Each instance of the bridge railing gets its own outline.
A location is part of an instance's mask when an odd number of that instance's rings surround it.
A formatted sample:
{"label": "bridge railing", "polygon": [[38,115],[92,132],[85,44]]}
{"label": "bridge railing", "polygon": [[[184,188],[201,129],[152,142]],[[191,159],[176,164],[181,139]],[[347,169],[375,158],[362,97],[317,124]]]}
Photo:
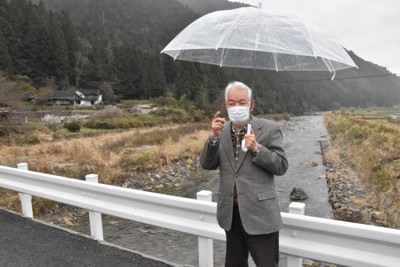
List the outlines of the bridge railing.
{"label": "bridge railing", "polygon": [[[26,163],[20,163],[17,168],[0,166],[0,187],[10,189],[21,193],[22,209],[25,216],[32,217],[31,195],[40,197],[67,204],[89,210],[91,223],[91,233],[93,237],[102,240],[103,236],[101,222],[101,213],[191,234],[199,237],[199,266],[213,266],[212,251],[212,239],[225,241],[225,233],[218,225],[216,219],[216,203],[211,202],[211,195],[203,191],[198,194],[198,200],[160,194],[96,183],[97,175],[88,175],[86,181],[29,171]],[[280,232],[280,252],[289,256],[288,266],[301,266],[301,258],[306,258],[348,266],[386,266],[400,266],[400,230],[352,223],[288,213],[282,213],[284,226]],[[301,203],[292,203],[292,207],[305,211]]]}

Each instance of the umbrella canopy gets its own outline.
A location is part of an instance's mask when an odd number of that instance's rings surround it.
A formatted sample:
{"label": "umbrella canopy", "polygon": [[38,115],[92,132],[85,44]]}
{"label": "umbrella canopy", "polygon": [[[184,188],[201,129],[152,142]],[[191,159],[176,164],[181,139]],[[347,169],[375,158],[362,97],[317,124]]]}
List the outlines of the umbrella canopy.
{"label": "umbrella canopy", "polygon": [[330,37],[311,25],[306,25],[292,16],[267,13],[259,9],[251,7],[244,7],[231,10],[218,11],[210,13],[198,19],[189,25],[166,46],[161,52],[169,55],[176,59],[212,64],[222,66],[273,70],[280,71],[334,71],[353,67],[357,67],[343,47],[339,45]]}

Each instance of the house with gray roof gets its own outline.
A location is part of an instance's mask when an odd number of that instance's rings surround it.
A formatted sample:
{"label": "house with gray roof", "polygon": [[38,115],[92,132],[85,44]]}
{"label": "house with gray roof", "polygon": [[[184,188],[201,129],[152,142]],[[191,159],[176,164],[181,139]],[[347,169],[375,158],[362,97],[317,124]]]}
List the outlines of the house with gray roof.
{"label": "house with gray roof", "polygon": [[102,96],[98,90],[90,89],[80,89],[74,92],[60,91],[56,91],[48,98],[49,104],[53,105],[68,106],[93,106],[97,105],[102,104]]}

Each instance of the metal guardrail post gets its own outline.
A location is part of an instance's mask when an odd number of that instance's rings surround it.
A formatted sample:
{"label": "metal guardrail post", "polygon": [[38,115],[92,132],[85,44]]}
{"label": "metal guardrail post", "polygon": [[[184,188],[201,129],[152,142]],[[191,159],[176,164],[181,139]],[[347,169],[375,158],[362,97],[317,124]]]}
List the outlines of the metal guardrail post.
{"label": "metal guardrail post", "polygon": [[[32,196],[28,194],[23,193],[19,193],[19,195],[21,203],[21,207],[23,215],[30,218],[33,218],[32,200]],[[23,170],[28,170],[28,163],[19,163],[18,165],[17,163],[17,168]]]}
{"label": "metal guardrail post", "polygon": [[[305,205],[304,203],[296,202],[292,202],[289,206],[289,213],[293,214],[304,215],[305,215]],[[288,255],[287,258],[287,267],[300,267],[304,266],[302,264],[303,260],[302,258]],[[299,234],[295,231],[294,231],[291,233],[292,237],[296,237],[297,234]]]}
{"label": "metal guardrail post", "polygon": [[[199,267],[213,267],[213,239],[206,238],[202,237],[198,237],[199,262]],[[212,200],[212,191],[202,190],[197,193],[197,200],[199,200],[211,202]],[[200,216],[200,220],[204,220],[203,216],[201,214]]]}
{"label": "metal guardrail post", "polygon": [[[89,210],[89,216],[90,226],[91,236],[96,239],[99,240],[104,240],[103,237],[102,215],[100,212],[98,212]],[[86,181],[90,183],[98,183],[98,175],[96,174],[90,174],[85,176]],[[95,194],[93,197],[96,198]]]}

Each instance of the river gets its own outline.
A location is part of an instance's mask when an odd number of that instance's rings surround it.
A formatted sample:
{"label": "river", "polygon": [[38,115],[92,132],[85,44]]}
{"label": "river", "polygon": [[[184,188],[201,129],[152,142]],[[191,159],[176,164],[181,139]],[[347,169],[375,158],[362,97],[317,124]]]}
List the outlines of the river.
{"label": "river", "polygon": [[[306,215],[327,218],[331,217],[331,207],[328,202],[328,195],[324,169],[319,142],[328,139],[328,134],[324,126],[322,116],[304,116],[302,117],[292,117],[290,122],[280,122],[284,137],[284,146],[289,162],[289,169],[285,175],[276,177],[276,184],[281,212],[287,212],[290,201],[289,194],[294,187],[300,187],[309,195],[308,199],[304,201],[306,205]],[[197,237],[182,233],[109,216],[103,215],[104,240],[122,246],[141,253],[161,258],[185,266],[198,266]],[[186,179],[181,183],[181,187],[172,186],[161,189],[164,194],[174,195],[191,198],[196,198],[196,192],[203,190],[209,190],[213,192],[213,201],[216,201],[218,188],[218,171],[205,171],[200,169],[190,173],[190,179]],[[214,266],[223,266],[225,250],[225,243],[221,241],[214,241]],[[91,234],[87,224],[86,225],[78,227],[74,230],[87,234]],[[286,260],[282,255],[281,262]],[[252,262],[250,266],[255,266]]]}

